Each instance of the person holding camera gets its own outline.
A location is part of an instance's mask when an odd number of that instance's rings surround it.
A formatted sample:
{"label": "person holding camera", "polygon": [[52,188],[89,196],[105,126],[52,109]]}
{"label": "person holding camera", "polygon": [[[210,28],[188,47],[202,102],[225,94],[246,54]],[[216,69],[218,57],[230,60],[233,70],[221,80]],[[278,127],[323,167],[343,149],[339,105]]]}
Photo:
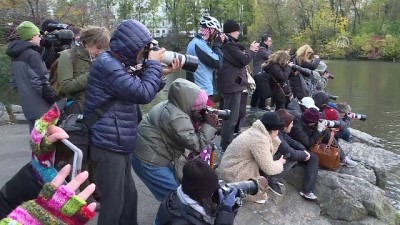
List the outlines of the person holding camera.
{"label": "person holding camera", "polygon": [[[214,104],[212,99],[214,94],[213,79],[213,74],[216,69],[220,69],[222,67],[223,55],[221,44],[224,42],[225,36],[219,32],[221,32],[221,26],[219,22],[216,18],[209,16],[203,16],[200,22],[200,34],[197,34],[189,43],[187,47],[187,54],[195,56],[199,58],[199,64],[197,69],[194,73],[187,71],[186,74],[188,80],[193,82],[198,85],[201,89],[205,90],[209,97],[207,106],[214,107]],[[208,46],[210,43],[212,47]]]}
{"label": "person holding camera", "polygon": [[155,225],[184,224],[200,224],[229,225],[234,224],[234,219],[238,206],[236,203],[236,196],[238,191],[235,187],[231,187],[229,193],[224,193],[219,187],[219,182],[217,174],[210,166],[200,159],[196,158],[187,162],[183,168],[183,174],[182,183],[177,189],[164,198],[159,207],[155,221]]}
{"label": "person holding camera", "polygon": [[41,38],[39,28],[31,22],[25,21],[17,26],[16,30],[20,39],[12,42],[7,46],[6,54],[11,58],[11,86],[17,89],[24,115],[29,123],[29,130],[30,132],[33,128],[35,120],[40,118],[50,107],[56,100],[56,96],[54,91],[51,87],[49,81],[49,75],[44,62],[41,57],[40,50],[41,50],[40,45]]}
{"label": "person holding camera", "polygon": [[[243,132],[232,141],[223,156],[217,171],[221,179],[227,182],[235,182],[249,179],[255,177],[259,177],[261,172],[268,176],[279,174],[283,172],[286,160],[282,156],[275,161],[273,157],[275,153],[276,153],[281,142],[278,136],[278,131],[284,128],[284,124],[275,112],[267,112],[262,116],[261,120],[256,120],[251,127]],[[248,200],[262,204],[266,202],[267,198],[266,193],[259,192],[256,195],[247,197]]]}
{"label": "person holding camera", "polygon": [[275,104],[275,111],[286,108],[286,104],[291,101],[292,95],[292,91],[288,79],[291,72],[291,66],[293,63],[289,61],[289,55],[284,51],[277,51],[271,55],[267,62],[262,65],[263,70],[270,75],[271,79],[273,93],[272,100],[274,106]]}
{"label": "person holding camera", "polygon": [[[269,35],[265,34],[263,35],[262,35],[260,44],[259,49],[255,55],[253,62],[253,76],[254,76],[263,70],[261,69],[262,64],[266,62],[269,58],[272,53],[271,47],[272,43],[272,39]],[[256,88],[254,92],[251,97],[251,101],[250,105],[254,108],[257,107],[262,110],[267,110],[267,108],[265,104],[266,99],[261,98],[257,88],[257,85]]]}
{"label": "person holding camera", "polygon": [[[322,143],[327,143],[332,131],[327,128],[326,120],[323,120],[319,111],[313,108],[309,108],[300,117],[296,117],[293,127],[289,135],[295,140],[301,143],[306,149],[310,149],[314,145],[323,137]],[[342,149],[334,139],[334,144],[339,147],[339,153],[340,159],[342,164],[348,167],[353,167],[357,166],[357,162],[353,161],[350,157],[346,156]]]}
{"label": "person holding camera", "polygon": [[239,120],[241,105],[247,105],[242,103],[247,101],[247,94],[243,94],[247,89],[247,78],[246,67],[253,59],[259,48],[259,44],[255,42],[252,43],[248,51],[243,51],[242,46],[238,39],[240,32],[240,26],[234,19],[229,19],[224,23],[223,28],[225,35],[225,41],[222,45],[223,53],[224,51],[223,65],[221,69],[217,71],[217,86],[222,98],[223,104],[222,108],[231,110],[231,115],[227,120],[223,121],[223,126],[221,132],[221,147],[224,152],[228,146],[232,141],[235,128]]}
{"label": "person holding camera", "polygon": [[305,173],[303,179],[303,190],[299,194],[306,199],[313,200],[317,199],[317,196],[313,193],[318,175],[318,168],[319,162],[318,158],[314,153],[310,152],[300,143],[290,137],[289,134],[293,126],[294,116],[289,113],[283,109],[281,109],[276,112],[280,118],[285,123],[283,130],[280,130],[278,135],[281,142],[278,149],[278,153],[282,155],[290,154],[284,166],[284,172],[280,174],[273,176],[269,177],[269,186],[275,193],[282,194],[279,182],[292,166],[287,166],[294,163],[292,162],[297,162],[301,165],[305,165]]}
{"label": "person holding camera", "polygon": [[[146,104],[152,101],[160,89],[162,75],[176,70],[181,65],[175,59],[173,65],[164,70],[161,64],[166,50],[163,48],[159,50],[153,50],[153,39],[149,30],[139,21],[130,19],[122,21],[115,30],[110,41],[110,51],[105,51],[100,54],[93,63],[89,73],[84,110],[84,118],[87,118],[100,107],[106,104],[112,104],[105,113],[98,113],[98,118],[90,128],[90,156],[96,167],[97,182],[101,195],[101,207],[98,220],[98,225],[123,224],[137,224],[137,192],[131,172],[132,153],[135,149],[138,119],[138,104]],[[130,68],[142,63],[141,69],[134,71]]]}
{"label": "person holding camera", "polygon": [[169,192],[174,191],[179,185],[177,181],[182,178],[181,164],[183,163],[179,159],[184,153],[186,149],[193,152],[199,152],[205,149],[210,143],[212,138],[217,131],[218,123],[218,117],[216,113],[206,111],[208,97],[205,91],[195,84],[184,79],[177,79],[171,85],[168,94],[168,100],[155,105],[142,120],[139,125],[136,145],[136,149],[133,155],[132,166],[136,173],[151,191],[157,200],[161,201]]}
{"label": "person holding camera", "polygon": [[[305,97],[310,96],[312,91],[310,90],[313,88],[311,82],[311,77],[312,73],[303,73],[296,71],[291,74],[290,79],[290,84],[292,88],[294,98],[297,97],[297,99],[301,99]],[[321,60],[319,56],[314,54],[313,49],[308,45],[302,45],[296,52],[296,56],[292,59],[293,63],[301,67],[311,70],[315,70],[318,66]]]}

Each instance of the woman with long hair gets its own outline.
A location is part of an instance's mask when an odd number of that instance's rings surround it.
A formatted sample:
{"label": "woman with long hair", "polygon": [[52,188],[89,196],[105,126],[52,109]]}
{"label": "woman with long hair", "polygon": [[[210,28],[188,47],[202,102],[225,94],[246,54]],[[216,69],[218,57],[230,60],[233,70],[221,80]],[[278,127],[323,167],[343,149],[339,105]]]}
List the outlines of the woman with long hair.
{"label": "woman with long hair", "polygon": [[291,72],[291,67],[292,63],[289,60],[289,56],[286,51],[277,51],[271,55],[267,62],[262,65],[262,69],[267,72],[270,76],[272,84],[273,95],[272,98],[273,104],[275,104],[275,110],[283,109],[286,107],[286,103],[291,99],[292,93],[291,88],[288,81],[289,76]]}

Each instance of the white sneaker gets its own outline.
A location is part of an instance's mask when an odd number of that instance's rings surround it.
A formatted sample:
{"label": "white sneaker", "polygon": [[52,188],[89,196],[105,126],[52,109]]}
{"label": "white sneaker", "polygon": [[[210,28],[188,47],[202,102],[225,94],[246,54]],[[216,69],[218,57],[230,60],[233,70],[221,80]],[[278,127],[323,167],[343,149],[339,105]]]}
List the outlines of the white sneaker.
{"label": "white sneaker", "polygon": [[301,196],[307,199],[312,200],[316,200],[317,198],[317,196],[312,192],[307,193],[301,192],[299,192],[300,196]]}
{"label": "white sneaker", "polygon": [[350,168],[356,167],[358,164],[357,162],[351,159],[351,157],[347,156],[345,158],[341,163],[346,166]]}

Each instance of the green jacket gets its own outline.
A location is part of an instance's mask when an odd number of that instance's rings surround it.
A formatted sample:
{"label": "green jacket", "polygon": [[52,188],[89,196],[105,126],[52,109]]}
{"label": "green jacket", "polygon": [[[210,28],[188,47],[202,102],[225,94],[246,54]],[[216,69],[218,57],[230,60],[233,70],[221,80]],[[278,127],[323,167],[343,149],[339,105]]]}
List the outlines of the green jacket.
{"label": "green jacket", "polygon": [[157,166],[166,166],[172,162],[174,158],[179,158],[186,149],[197,152],[204,150],[210,142],[217,129],[206,123],[201,123],[198,131],[196,132],[191,120],[191,109],[200,90],[200,87],[191,82],[184,79],[178,79],[171,84],[168,95],[168,100],[160,103],[153,107],[140,123],[138,127],[136,146],[134,153],[135,157],[145,163]]}
{"label": "green jacket", "polygon": [[[58,79],[57,77],[60,87],[60,94],[66,97],[75,99],[79,102],[82,109],[85,99],[85,93],[87,85],[87,80],[91,63],[90,57],[88,51],[81,47],[73,47],[72,49],[68,49],[61,52],[58,61],[58,69],[57,67]],[[75,59],[72,55],[71,50],[76,52]]]}

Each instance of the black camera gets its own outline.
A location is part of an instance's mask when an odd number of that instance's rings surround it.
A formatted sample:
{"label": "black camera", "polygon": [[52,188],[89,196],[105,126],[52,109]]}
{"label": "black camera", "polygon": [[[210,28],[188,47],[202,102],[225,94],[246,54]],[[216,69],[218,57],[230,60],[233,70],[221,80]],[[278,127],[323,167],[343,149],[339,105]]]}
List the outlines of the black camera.
{"label": "black camera", "polygon": [[[173,60],[174,58],[178,59],[181,65],[182,65],[182,69],[191,72],[195,72],[197,69],[199,62],[198,58],[195,56],[190,55],[186,55],[171,51],[166,51],[163,59],[162,62],[163,63],[169,66],[172,65]],[[144,58],[147,59],[149,51],[152,50],[156,51],[160,49],[156,40],[154,40],[150,43],[154,45],[153,46],[152,48],[148,47],[145,49]]]}
{"label": "black camera", "polygon": [[219,110],[215,109],[211,107],[207,107],[205,108],[200,111],[200,115],[202,116],[206,114],[204,113],[214,113],[216,110],[219,119],[221,119],[225,120],[229,118],[231,114],[231,111],[229,109]]}
{"label": "black camera", "polygon": [[322,119],[318,120],[323,123],[325,123],[326,127],[331,128],[339,128],[340,126],[340,121],[333,120],[329,120]]}
{"label": "black camera", "polygon": [[336,101],[339,96],[333,95],[328,94],[329,99],[331,99],[335,101]]}
{"label": "black camera", "polygon": [[60,52],[71,47],[72,44],[74,39],[74,33],[70,30],[66,28],[68,27],[66,24],[58,23],[59,24],[49,23],[46,28],[53,31],[47,33],[46,31],[42,37],[41,44],[41,46],[45,48],[54,48],[55,53],[56,52]]}
{"label": "black camera", "polygon": [[368,117],[364,114],[360,114],[354,113],[354,117],[352,118],[357,119],[363,121],[365,121],[367,118]]}
{"label": "black camera", "polygon": [[255,180],[242,181],[233,183],[225,183],[224,181],[220,180],[219,182],[220,188],[223,192],[224,196],[225,195],[229,194],[232,190],[233,187],[237,189],[238,191],[236,195],[236,197],[244,198],[246,196],[250,194],[250,195],[254,195],[257,194],[258,190],[258,186]]}

